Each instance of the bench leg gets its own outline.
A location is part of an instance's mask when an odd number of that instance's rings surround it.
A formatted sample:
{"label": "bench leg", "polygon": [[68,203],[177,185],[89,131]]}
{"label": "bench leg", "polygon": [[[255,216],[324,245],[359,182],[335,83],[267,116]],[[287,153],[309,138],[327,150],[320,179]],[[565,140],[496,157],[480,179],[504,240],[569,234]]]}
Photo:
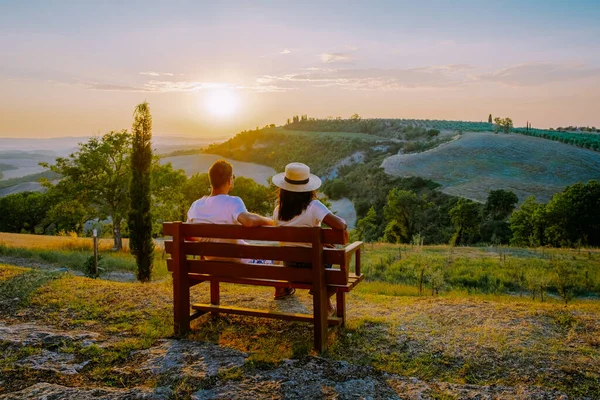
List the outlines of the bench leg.
{"label": "bench leg", "polygon": [[319,352],[327,351],[328,327],[328,298],[326,288],[322,286],[322,289],[313,290],[314,327],[314,341],[315,349]]}
{"label": "bench leg", "polygon": [[190,331],[190,302],[189,281],[186,275],[178,280],[174,278],[173,282],[174,296],[174,331],[175,335],[182,336],[186,334]]}
{"label": "bench leg", "polygon": [[[220,282],[216,281],[211,281],[210,284],[210,299],[211,305],[220,305]],[[212,313],[211,312],[212,316],[216,316],[219,314],[217,313]]]}
{"label": "bench leg", "polygon": [[338,291],[336,293],[336,305],[337,317],[342,319],[342,321],[341,326],[345,326],[346,318],[346,292]]}

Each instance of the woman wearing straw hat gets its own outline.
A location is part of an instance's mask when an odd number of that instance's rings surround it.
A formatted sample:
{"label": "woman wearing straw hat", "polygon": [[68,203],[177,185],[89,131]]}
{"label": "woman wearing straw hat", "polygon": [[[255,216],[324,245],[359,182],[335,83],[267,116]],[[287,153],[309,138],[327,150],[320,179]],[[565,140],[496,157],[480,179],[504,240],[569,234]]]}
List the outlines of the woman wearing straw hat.
{"label": "woman wearing straw hat", "polygon": [[[280,188],[279,192],[278,205],[275,209],[273,216],[276,226],[305,227],[321,226],[322,221],[333,229],[346,231],[347,223],[341,218],[335,215],[316,198],[316,191],[321,185],[321,179],[310,173],[310,169],[307,165],[300,163],[290,163],[285,167],[285,172],[275,175],[272,179],[273,184]],[[296,290],[292,288],[276,288],[275,299],[281,299],[293,294]],[[311,268],[311,263],[286,263],[286,266],[301,268]],[[310,246],[296,243],[288,243],[285,245],[296,246]],[[329,312],[334,313],[334,307],[329,300]],[[330,298],[336,292],[328,292]]]}

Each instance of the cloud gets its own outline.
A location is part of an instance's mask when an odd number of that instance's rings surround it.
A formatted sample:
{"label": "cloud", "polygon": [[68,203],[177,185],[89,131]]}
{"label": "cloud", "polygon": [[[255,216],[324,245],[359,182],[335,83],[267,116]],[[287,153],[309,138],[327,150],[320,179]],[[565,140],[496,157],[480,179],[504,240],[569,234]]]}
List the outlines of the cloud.
{"label": "cloud", "polygon": [[500,83],[509,86],[523,87],[528,86],[538,86],[550,83],[589,78],[593,77],[600,78],[600,68],[587,68],[581,65],[553,64],[549,63],[533,63],[519,65],[507,68],[494,72],[480,75],[475,78],[479,80]]}
{"label": "cloud", "polygon": [[163,73],[156,72],[152,71],[144,71],[146,72],[141,72],[138,74],[148,76],[157,77],[162,75],[163,76],[173,76],[174,74],[169,72]]}
{"label": "cloud", "polygon": [[287,48],[286,48],[280,52],[278,53],[284,55],[291,54],[292,52],[293,51]]}
{"label": "cloud", "polygon": [[147,92],[152,91],[146,88],[114,84],[93,83],[84,84],[88,89],[100,91],[117,91],[138,92]]}
{"label": "cloud", "polygon": [[132,86],[116,84],[96,83],[88,83],[78,84],[78,86],[82,86],[91,90],[104,91],[146,92],[157,93],[180,92],[185,92],[218,89],[224,89],[247,90],[259,93],[274,92],[286,92],[295,88],[283,87],[276,85],[274,80],[258,78],[255,84],[248,85],[219,82],[181,81],[155,80],[151,80],[139,86]]}
{"label": "cloud", "polygon": [[293,73],[281,75],[265,75],[257,80],[265,84],[272,84],[279,82],[296,85],[297,88],[306,87],[338,87],[350,90],[383,91],[413,89],[448,88],[463,86],[472,81],[464,72],[473,68],[467,65],[446,65],[405,69],[380,69],[376,68],[368,69],[307,68],[298,73]]}
{"label": "cloud", "polygon": [[352,58],[350,55],[343,53],[324,53],[320,55],[320,58],[322,62],[327,64],[334,63],[343,63],[348,62],[352,60]]}

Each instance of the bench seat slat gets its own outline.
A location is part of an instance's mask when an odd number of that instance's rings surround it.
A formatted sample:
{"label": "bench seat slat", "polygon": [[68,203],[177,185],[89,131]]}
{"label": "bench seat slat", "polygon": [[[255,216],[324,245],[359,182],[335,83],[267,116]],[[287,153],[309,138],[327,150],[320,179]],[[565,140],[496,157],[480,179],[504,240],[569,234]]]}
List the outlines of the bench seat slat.
{"label": "bench seat slat", "polygon": [[[311,283],[313,282],[312,270],[307,268],[293,268],[276,265],[252,264],[247,264],[235,262],[215,261],[193,260],[186,260],[187,269],[190,274],[200,274],[231,278],[241,278],[262,279],[279,280],[292,282]],[[326,281],[328,284],[347,285],[347,271],[336,269],[326,269]],[[169,271],[173,270],[172,259],[167,259],[167,266]]]}
{"label": "bench seat slat", "polygon": [[312,289],[312,284],[306,283],[284,281],[268,279],[235,278],[233,277],[228,278],[209,275],[195,274],[189,274],[190,281],[201,283],[205,281],[209,282],[214,280],[220,282],[256,286],[260,286],[275,287],[304,289],[308,290]]}
{"label": "bench seat slat", "polygon": [[[259,317],[305,322],[313,322],[314,320],[313,315],[309,314],[289,313],[269,310],[253,309],[230,306],[222,306],[207,304],[192,304],[192,309],[206,312],[223,313]],[[328,325],[341,325],[341,319],[336,317],[329,317],[328,321]]]}
{"label": "bench seat slat", "polygon": [[[308,283],[284,281],[269,279],[239,278],[231,277],[223,277],[200,274],[189,274],[190,280],[195,283],[201,283],[205,281],[216,281],[220,282],[246,285],[288,288],[304,289],[308,290],[312,289],[312,284]],[[347,284],[343,285],[337,284],[328,284],[327,286],[343,292],[349,292],[364,279],[364,275],[357,276],[351,273]]]}
{"label": "bench seat slat", "polygon": [[[276,241],[300,243],[311,243],[314,233],[314,228],[290,227],[257,227],[249,229],[239,225],[205,224],[185,223],[181,223],[182,233],[185,237],[219,238],[226,239],[237,239],[267,241]],[[322,229],[321,230],[322,244],[346,244],[343,232],[331,229]],[[173,223],[163,223],[163,235],[172,236],[177,226]]]}
{"label": "bench seat slat", "polygon": [[[198,242],[186,241],[183,246],[186,254],[191,255],[199,255],[211,257],[222,257],[271,260],[289,262],[311,262],[311,257],[310,248],[301,247],[258,245],[251,244],[240,246],[242,245],[228,243]],[[349,260],[348,254],[345,249],[324,249],[324,263],[343,266],[346,266]],[[173,245],[172,241],[165,241],[165,252],[171,254]]]}

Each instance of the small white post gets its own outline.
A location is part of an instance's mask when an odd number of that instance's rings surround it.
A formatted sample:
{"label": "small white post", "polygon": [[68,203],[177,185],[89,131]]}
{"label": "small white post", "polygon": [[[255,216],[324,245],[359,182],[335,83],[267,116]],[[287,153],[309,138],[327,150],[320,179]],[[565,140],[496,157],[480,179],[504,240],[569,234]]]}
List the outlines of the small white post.
{"label": "small white post", "polygon": [[94,274],[96,278],[98,275],[98,246],[97,229],[93,229],[93,238],[94,258]]}

